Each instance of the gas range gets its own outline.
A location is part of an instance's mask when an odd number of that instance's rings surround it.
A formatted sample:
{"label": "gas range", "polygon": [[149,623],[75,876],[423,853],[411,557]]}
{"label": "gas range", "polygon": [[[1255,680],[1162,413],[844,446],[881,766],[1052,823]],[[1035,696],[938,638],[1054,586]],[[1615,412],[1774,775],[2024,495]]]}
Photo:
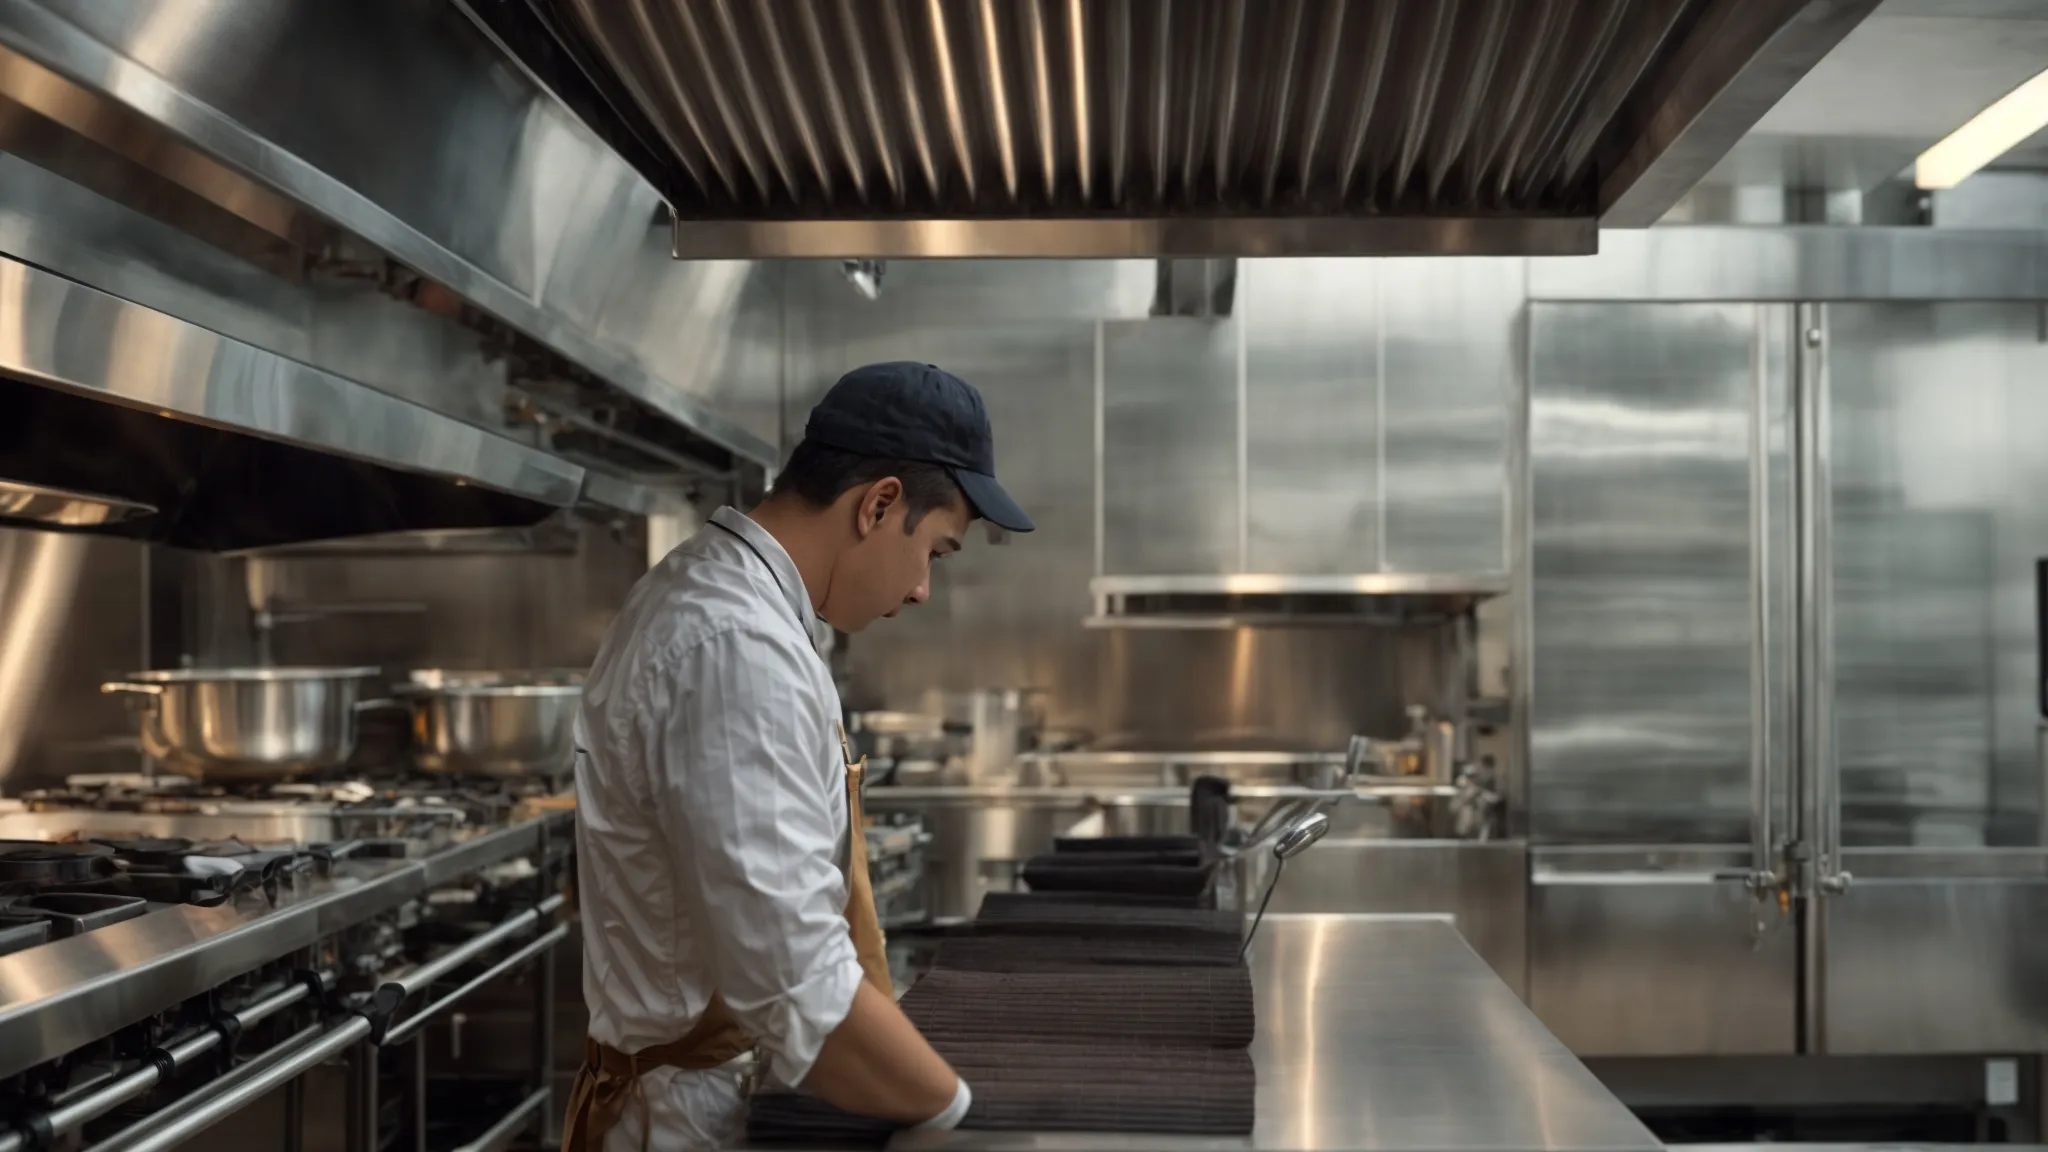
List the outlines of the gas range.
{"label": "gas range", "polygon": [[155,909],[174,905],[215,906],[257,891],[273,906],[307,876],[324,875],[339,859],[422,858],[516,821],[523,805],[549,794],[544,783],[522,786],[439,777],[358,778],[236,787],[201,784],[178,776],[71,776],[61,787],[32,791],[0,803],[0,955],[133,919]]}
{"label": "gas range", "polygon": [[216,907],[246,893],[258,893],[271,907],[290,896],[305,877],[327,874],[338,859],[404,858],[409,848],[404,840],[355,840],[333,844],[261,846],[237,839],[203,842],[180,838],[105,837],[89,839],[0,840],[0,955],[95,931],[173,905]]}
{"label": "gas range", "polygon": [[179,776],[71,776],[62,787],[28,792],[13,800],[0,800],[0,838],[45,839],[91,839],[104,836],[186,839],[201,842],[237,839],[255,844],[320,843],[362,839],[405,839],[430,850],[460,838],[462,831],[498,826],[515,817],[521,804],[553,793],[550,782],[477,781],[446,777],[393,776],[387,779],[357,778],[233,787],[203,784]]}

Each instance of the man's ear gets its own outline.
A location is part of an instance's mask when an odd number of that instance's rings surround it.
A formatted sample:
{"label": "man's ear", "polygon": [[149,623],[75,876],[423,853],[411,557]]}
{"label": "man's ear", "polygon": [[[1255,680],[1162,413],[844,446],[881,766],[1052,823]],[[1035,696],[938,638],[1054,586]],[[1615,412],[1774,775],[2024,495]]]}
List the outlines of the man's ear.
{"label": "man's ear", "polygon": [[858,507],[856,529],[857,536],[863,539],[879,527],[891,509],[901,500],[903,493],[903,484],[897,477],[884,477],[870,485]]}

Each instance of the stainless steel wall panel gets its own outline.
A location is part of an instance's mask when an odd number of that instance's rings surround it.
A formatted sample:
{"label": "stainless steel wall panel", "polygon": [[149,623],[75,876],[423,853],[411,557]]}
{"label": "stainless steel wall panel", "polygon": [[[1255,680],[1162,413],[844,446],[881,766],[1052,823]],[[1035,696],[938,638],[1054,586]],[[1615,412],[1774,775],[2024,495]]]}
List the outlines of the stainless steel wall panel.
{"label": "stainless steel wall panel", "polygon": [[[1118,576],[1247,572],[1298,575],[1346,575],[1375,572],[1473,577],[1506,573],[1512,417],[1521,392],[1522,264],[1518,261],[1276,260],[1242,262],[1235,325],[1241,325],[1242,347],[1231,340],[1238,329],[1165,318],[1104,326],[1104,494],[1106,547],[1103,572]],[[1237,443],[1226,442],[1222,407],[1232,375],[1241,392]],[[1172,378],[1175,407],[1146,401],[1137,378]],[[1176,525],[1167,541],[1136,543],[1127,538],[1145,520]],[[1147,490],[1154,474],[1162,490],[1194,499],[1201,515],[1173,507]],[[1230,529],[1240,533],[1241,555],[1231,555]],[[1231,524],[1241,494],[1244,523]]]}
{"label": "stainless steel wall panel", "polygon": [[1795,932],[1781,921],[1759,936],[1753,930],[1755,911],[1749,891],[1737,880],[1716,880],[1715,875],[1745,866],[1746,853],[1616,849],[1605,852],[1532,850],[1529,919],[1529,1004],[1541,1020],[1580,1057],[1781,1054],[1793,1052],[1796,995]]}
{"label": "stainless steel wall panel", "polygon": [[1181,575],[1220,574],[1243,570],[1238,341],[1241,319],[1217,320],[1162,317],[1102,324],[1102,424],[1104,443],[1101,464],[1103,538],[1102,571],[1119,575]]}
{"label": "stainless steel wall panel", "polygon": [[1831,378],[1836,652],[1835,719],[1846,843],[1853,845],[1965,845],[2038,843],[2042,786],[2037,751],[2034,561],[2048,552],[2048,518],[2036,496],[2048,478],[2035,433],[2048,418],[2048,399],[2037,385],[2048,370],[2048,349],[2038,341],[2038,308],[2019,304],[1893,303],[1830,306],[1827,339]]}
{"label": "stainless steel wall panel", "polygon": [[1869,227],[1749,227],[1703,226],[1602,231],[1598,256],[1529,259],[1529,296],[1536,300],[1691,301],[1974,300],[2033,300],[2048,296],[2048,243],[2039,232]]}
{"label": "stainless steel wall panel", "polygon": [[1239,265],[1237,318],[1245,327],[1246,504],[1249,572],[1346,575],[1382,569],[1380,311],[1381,261],[1352,259],[1246,260]]}
{"label": "stainless steel wall panel", "polygon": [[1751,735],[1750,401],[1759,342],[1790,329],[1771,327],[1755,305],[1537,304],[1530,308],[1532,567],[1530,834],[1545,840],[1748,842]]}
{"label": "stainless steel wall panel", "polygon": [[[376,665],[395,675],[416,667],[501,668],[587,668],[619,606],[645,568],[644,546],[637,530],[616,534],[593,526],[582,531],[575,554],[494,555],[417,558],[250,559],[240,601],[207,606],[219,618],[233,619],[236,609],[246,610],[248,594],[270,598],[284,610],[295,604],[416,603],[424,609],[417,614],[350,615],[275,626],[272,641],[275,662]],[[194,651],[199,663],[215,663],[222,653]],[[218,624],[200,634],[220,634]]]}
{"label": "stainless steel wall panel", "polygon": [[[846,649],[849,705],[919,709],[934,690],[1010,686],[1044,687],[1056,724],[1090,730],[1106,748],[1177,749],[1212,747],[1338,749],[1356,731],[1396,738],[1404,730],[1403,701],[1434,699],[1446,680],[1436,645],[1399,631],[1363,629],[1089,630],[1080,623],[1092,609],[1087,584],[1094,569],[1096,319],[1144,317],[1155,285],[1151,262],[891,262],[880,298],[867,301],[849,287],[836,264],[788,265],[786,436],[793,443],[811,406],[840,373],[863,362],[899,358],[925,359],[957,372],[980,388],[991,412],[1002,481],[1037,521],[1039,531],[992,548],[978,538],[937,567],[933,602],[854,636]],[[1226,344],[1219,369],[1235,392],[1234,339]],[[1214,535],[1234,550],[1235,525]],[[1160,525],[1148,521],[1132,531],[1157,535]],[[1235,454],[1220,431],[1226,467]]]}
{"label": "stainless steel wall panel", "polygon": [[848,700],[851,705],[919,707],[928,689],[1035,685],[1049,689],[1062,713],[1092,727],[1101,675],[1099,642],[1077,624],[1091,609],[1087,580],[1094,570],[1096,318],[1126,308],[1142,316],[1152,289],[1151,266],[1068,262],[892,262],[880,298],[865,300],[848,284],[835,263],[788,265],[786,450],[799,440],[810,409],[841,373],[864,362],[921,359],[957,373],[981,389],[995,430],[998,475],[1038,524],[1036,532],[992,548],[976,533],[964,551],[935,566],[933,602],[855,636],[846,651],[853,678]]}
{"label": "stainless steel wall panel", "polygon": [[0,646],[0,794],[15,795],[26,789],[56,783],[67,773],[134,772],[141,764],[128,710],[120,701],[99,692],[98,684],[143,666],[145,546],[129,541],[64,533],[0,530],[0,630],[7,642]]}
{"label": "stainless steel wall panel", "polygon": [[1524,261],[1512,259],[1443,260],[1381,260],[1380,324],[1383,337],[1384,569],[1401,572],[1474,573],[1505,572],[1510,413],[1520,389],[1521,344],[1517,321],[1523,306]]}

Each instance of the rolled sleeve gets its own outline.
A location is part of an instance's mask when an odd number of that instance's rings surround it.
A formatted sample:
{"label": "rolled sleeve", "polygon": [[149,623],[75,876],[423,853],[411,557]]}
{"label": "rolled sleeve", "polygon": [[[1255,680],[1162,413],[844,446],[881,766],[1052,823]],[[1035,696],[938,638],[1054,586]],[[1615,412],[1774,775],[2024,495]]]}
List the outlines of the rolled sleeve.
{"label": "rolled sleeve", "polygon": [[741,1025],[767,1053],[773,1074],[789,1085],[801,1084],[828,1035],[844,1020],[863,976],[844,915],[848,887],[837,860],[841,835],[839,767],[820,755],[835,718],[819,693],[808,690],[818,658],[789,637],[745,628],[713,635],[679,657],[673,670],[675,695],[659,733],[648,733],[662,822],[676,833],[677,888],[694,909],[693,941],[704,950],[720,994]]}

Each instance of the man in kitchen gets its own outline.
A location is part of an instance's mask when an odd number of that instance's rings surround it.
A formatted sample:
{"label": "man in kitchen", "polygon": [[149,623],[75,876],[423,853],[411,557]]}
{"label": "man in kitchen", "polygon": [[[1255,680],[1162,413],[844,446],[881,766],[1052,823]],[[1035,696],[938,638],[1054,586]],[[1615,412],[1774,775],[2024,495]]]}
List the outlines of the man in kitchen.
{"label": "man in kitchen", "polygon": [[576,731],[577,852],[590,1037],[564,1122],[565,1152],[665,1152],[714,1147],[737,1138],[744,1113],[744,1054],[754,1052],[757,1071],[851,1111],[915,1127],[952,1128],[966,1115],[972,1093],[896,1005],[868,878],[859,811],[860,765],[847,750],[834,681],[813,643],[817,621],[848,634],[928,598],[932,563],[960,548],[973,518],[1019,533],[1034,526],[994,479],[992,428],[973,386],[931,365],[896,361],[851,370],[821,400],[768,499],[748,514],[727,507],[638,581],[605,638],[587,680]]}

